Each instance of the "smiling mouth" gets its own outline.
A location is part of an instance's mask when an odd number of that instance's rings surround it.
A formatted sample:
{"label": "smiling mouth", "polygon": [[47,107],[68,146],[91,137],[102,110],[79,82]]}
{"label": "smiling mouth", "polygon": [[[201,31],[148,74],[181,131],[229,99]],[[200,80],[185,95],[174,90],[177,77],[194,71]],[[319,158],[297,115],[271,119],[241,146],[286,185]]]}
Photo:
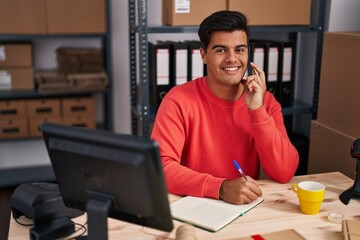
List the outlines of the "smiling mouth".
{"label": "smiling mouth", "polygon": [[222,70],[229,72],[232,72],[236,71],[240,69],[240,67],[222,67]]}

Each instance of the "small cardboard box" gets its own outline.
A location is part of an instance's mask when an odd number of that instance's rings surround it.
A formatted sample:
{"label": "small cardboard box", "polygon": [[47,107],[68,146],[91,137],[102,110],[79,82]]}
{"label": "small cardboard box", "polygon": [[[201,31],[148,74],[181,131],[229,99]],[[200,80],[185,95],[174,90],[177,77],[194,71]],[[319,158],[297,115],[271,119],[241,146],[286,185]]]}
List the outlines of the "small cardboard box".
{"label": "small cardboard box", "polygon": [[40,137],[42,136],[42,132],[40,130],[41,123],[42,124],[46,122],[49,122],[61,124],[63,123],[62,119],[59,115],[58,117],[51,116],[49,117],[33,117],[28,119],[29,132],[29,136],[32,137]]}
{"label": "small cardboard box", "polygon": [[29,136],[28,131],[28,127],[26,118],[22,118],[6,119],[1,118],[0,121],[0,139],[11,139],[26,138]]}
{"label": "small cardboard box", "polygon": [[15,91],[18,90],[34,90],[34,76],[33,69],[30,67],[23,67],[19,68],[15,67],[11,67],[4,68],[0,67],[0,90],[11,90]]}
{"label": "small cardboard box", "polygon": [[74,116],[95,116],[95,101],[94,97],[79,97],[75,98],[64,98],[61,100],[62,110],[62,115],[63,117]]}
{"label": "small cardboard box", "polygon": [[94,129],[96,128],[95,117],[91,116],[83,116],[77,115],[79,116],[65,116],[63,119],[63,124],[72,126],[77,127],[83,127],[87,128]]}
{"label": "small cardboard box", "polygon": [[31,44],[0,44],[0,67],[31,67],[32,65],[32,48]]}
{"label": "small cardboard box", "polygon": [[342,231],[344,239],[345,240],[360,240],[360,222],[359,220],[351,219],[344,219],[342,223]]}
{"label": "small cardboard box", "polygon": [[254,25],[309,25],[311,20],[311,0],[270,0],[272,1],[264,0],[227,0],[227,6],[228,10],[239,11],[243,13],[248,18],[248,22],[249,26]]}
{"label": "small cardboard box", "polygon": [[308,173],[310,174],[328,172],[339,171],[351,178],[355,180],[356,172],[356,159],[352,158],[350,154],[350,150],[352,145],[356,138],[348,135],[338,130],[332,128],[324,124],[314,120],[311,123],[310,145],[309,152]]}
{"label": "small cardboard box", "polygon": [[360,113],[359,108],[360,96],[359,92],[360,86],[360,32],[325,32],[324,39],[322,59],[321,69],[318,111],[317,120],[331,127],[354,137],[360,137]]}
{"label": "small cardboard box", "polygon": [[84,33],[104,33],[106,30],[106,23],[105,0],[46,0],[47,16],[47,27],[48,33],[53,34],[61,34]]}
{"label": "small cardboard box", "polygon": [[1,100],[0,103],[0,118],[2,119],[9,118],[13,119],[18,118],[25,118],[26,116],[26,107],[25,100]]}
{"label": "small cardboard box", "polygon": [[209,0],[205,1],[199,0],[162,0],[162,21],[164,25],[180,26],[183,25],[193,26],[197,26],[208,16],[214,12],[221,10],[226,10],[226,0]]}
{"label": "small cardboard box", "polygon": [[0,34],[46,34],[46,25],[45,4],[45,0],[0,0]]}
{"label": "small cardboard box", "polygon": [[60,107],[60,99],[55,98],[53,99],[48,99],[42,98],[44,99],[31,99],[26,101],[27,109],[27,115],[29,118],[36,117],[51,117],[49,116],[55,117],[59,117],[61,116]]}

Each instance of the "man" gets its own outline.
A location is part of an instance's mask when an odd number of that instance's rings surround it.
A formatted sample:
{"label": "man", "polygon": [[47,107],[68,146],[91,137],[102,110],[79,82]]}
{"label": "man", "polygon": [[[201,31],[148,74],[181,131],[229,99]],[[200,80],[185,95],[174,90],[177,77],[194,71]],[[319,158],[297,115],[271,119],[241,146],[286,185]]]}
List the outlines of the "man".
{"label": "man", "polygon": [[[266,81],[264,71],[257,65],[251,62],[252,74],[243,80],[248,64],[248,38],[247,19],[242,13],[231,11],[219,11],[209,16],[201,23],[198,32],[202,46],[200,50],[203,62],[207,65],[207,77],[203,77],[173,88],[162,101],[157,114],[151,138],[158,142],[168,191],[175,194],[221,199],[232,204],[248,204],[263,194],[255,179],[259,177],[260,164],[265,173],[270,179],[283,183],[288,182],[293,176],[297,168],[299,159],[297,151],[291,143],[286,132],[281,111],[281,107],[272,94],[266,91]],[[233,160],[237,161],[247,176],[247,181],[243,179],[234,165]]]}

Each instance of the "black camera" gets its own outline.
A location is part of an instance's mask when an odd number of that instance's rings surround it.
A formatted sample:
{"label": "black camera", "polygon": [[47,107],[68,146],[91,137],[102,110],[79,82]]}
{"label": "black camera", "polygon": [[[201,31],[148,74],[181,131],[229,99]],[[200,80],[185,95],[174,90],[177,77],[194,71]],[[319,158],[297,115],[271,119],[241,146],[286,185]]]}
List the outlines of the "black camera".
{"label": "black camera", "polygon": [[355,140],[351,147],[350,152],[351,156],[357,159],[356,172],[357,172],[355,181],[353,186],[342,193],[339,197],[340,201],[346,205],[348,204],[352,197],[360,197],[360,138],[356,140]]}

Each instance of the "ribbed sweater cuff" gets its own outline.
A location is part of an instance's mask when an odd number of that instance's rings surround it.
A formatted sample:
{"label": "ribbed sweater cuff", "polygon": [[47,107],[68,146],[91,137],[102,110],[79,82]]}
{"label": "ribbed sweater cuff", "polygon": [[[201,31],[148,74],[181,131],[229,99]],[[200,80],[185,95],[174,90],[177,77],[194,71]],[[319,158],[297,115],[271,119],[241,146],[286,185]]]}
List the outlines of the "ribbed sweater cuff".
{"label": "ribbed sweater cuff", "polygon": [[219,193],[222,182],[226,179],[211,177],[209,177],[206,184],[205,183],[204,192],[204,197],[215,198],[215,199],[219,199]]}
{"label": "ribbed sweater cuff", "polygon": [[252,123],[258,123],[266,121],[269,117],[269,115],[266,110],[264,104],[263,106],[255,110],[248,110],[251,122]]}

